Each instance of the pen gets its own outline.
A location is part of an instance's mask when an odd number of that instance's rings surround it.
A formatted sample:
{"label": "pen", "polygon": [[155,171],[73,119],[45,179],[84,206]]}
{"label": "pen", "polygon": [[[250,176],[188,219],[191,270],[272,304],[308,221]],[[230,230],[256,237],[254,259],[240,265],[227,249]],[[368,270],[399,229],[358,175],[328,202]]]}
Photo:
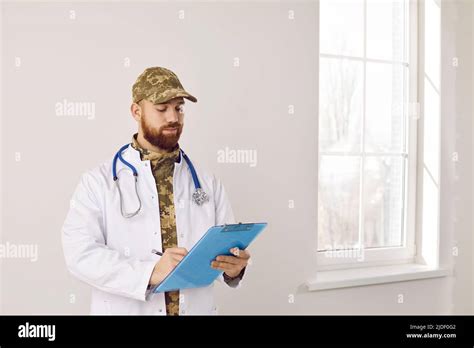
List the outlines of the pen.
{"label": "pen", "polygon": [[152,249],[151,252],[160,256],[164,255],[163,254],[163,253],[156,250],[157,249]]}

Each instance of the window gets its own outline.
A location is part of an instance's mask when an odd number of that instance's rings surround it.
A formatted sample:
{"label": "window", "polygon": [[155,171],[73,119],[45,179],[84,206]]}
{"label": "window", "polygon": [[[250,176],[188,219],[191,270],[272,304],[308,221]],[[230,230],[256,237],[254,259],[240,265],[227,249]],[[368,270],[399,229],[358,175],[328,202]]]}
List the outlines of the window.
{"label": "window", "polygon": [[319,140],[318,231],[318,265],[363,264],[405,262],[413,261],[415,252],[414,233],[415,227],[416,141],[416,123],[409,122],[412,111],[411,105],[417,105],[416,31],[416,6],[410,6],[409,0],[320,0]]}

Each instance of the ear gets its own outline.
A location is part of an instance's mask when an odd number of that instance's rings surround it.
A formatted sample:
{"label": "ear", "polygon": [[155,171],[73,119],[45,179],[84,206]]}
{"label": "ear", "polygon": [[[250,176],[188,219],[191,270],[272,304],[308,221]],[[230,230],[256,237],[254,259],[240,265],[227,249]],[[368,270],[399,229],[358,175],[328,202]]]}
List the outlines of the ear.
{"label": "ear", "polygon": [[133,118],[138,122],[140,121],[142,114],[142,109],[140,105],[136,103],[132,103],[131,108],[131,113]]}

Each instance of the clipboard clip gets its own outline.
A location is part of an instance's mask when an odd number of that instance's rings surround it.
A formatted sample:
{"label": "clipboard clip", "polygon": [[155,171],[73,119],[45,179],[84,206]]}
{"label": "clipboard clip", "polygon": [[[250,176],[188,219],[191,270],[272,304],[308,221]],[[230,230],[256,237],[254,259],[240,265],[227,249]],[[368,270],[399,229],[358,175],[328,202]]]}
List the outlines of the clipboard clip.
{"label": "clipboard clip", "polygon": [[244,224],[240,222],[237,224],[229,225],[225,224],[223,230],[222,228],[222,232],[242,232],[252,230],[252,229],[254,226],[254,224],[252,223],[248,223]]}

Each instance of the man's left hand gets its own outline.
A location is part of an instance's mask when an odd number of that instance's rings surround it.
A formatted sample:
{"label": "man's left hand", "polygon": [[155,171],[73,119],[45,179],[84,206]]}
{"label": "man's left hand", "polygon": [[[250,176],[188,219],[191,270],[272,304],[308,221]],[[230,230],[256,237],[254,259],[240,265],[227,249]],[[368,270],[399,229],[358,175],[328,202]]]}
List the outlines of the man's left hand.
{"label": "man's left hand", "polygon": [[241,250],[237,248],[233,248],[229,251],[235,256],[220,255],[216,257],[215,261],[212,261],[211,266],[214,269],[222,271],[229,277],[233,278],[239,275],[242,269],[246,267],[250,258],[250,253],[246,250]]}

